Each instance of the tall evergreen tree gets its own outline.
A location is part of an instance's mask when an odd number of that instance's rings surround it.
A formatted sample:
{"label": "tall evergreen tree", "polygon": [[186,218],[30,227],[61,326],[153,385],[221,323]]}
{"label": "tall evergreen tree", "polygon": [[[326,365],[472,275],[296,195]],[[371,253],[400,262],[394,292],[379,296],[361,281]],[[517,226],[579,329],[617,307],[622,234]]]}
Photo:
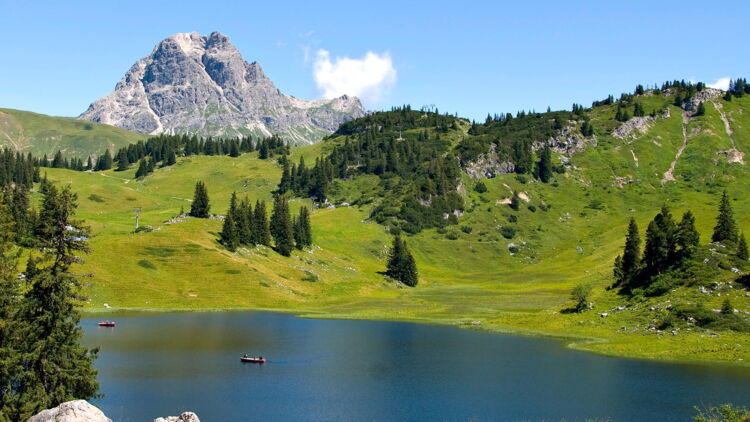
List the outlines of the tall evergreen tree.
{"label": "tall evergreen tree", "polygon": [[312,231],[310,221],[310,216],[308,208],[306,206],[302,206],[298,216],[295,220],[294,227],[295,246],[301,250],[312,245]]}
{"label": "tall evergreen tree", "polygon": [[107,149],[102,157],[98,160],[97,164],[98,166],[98,170],[103,171],[111,169],[113,164],[113,160],[109,150]]}
{"label": "tall evergreen tree", "polygon": [[210,206],[209,199],[207,189],[205,185],[201,180],[196,183],[193,201],[191,207],[190,215],[194,217],[201,218],[209,218]]}
{"label": "tall evergreen tree", "polygon": [[220,233],[220,241],[229,251],[235,251],[240,243],[240,238],[238,224],[239,217],[237,200],[235,191],[233,192],[230,201],[230,207],[224,219],[222,230]]}
{"label": "tall evergreen tree", "polygon": [[148,165],[146,161],[146,158],[142,158],[139,162],[139,166],[135,174],[135,178],[140,178],[145,177],[148,173]]}
{"label": "tall evergreen tree", "polygon": [[257,201],[254,209],[253,230],[253,243],[259,245],[270,246],[271,242],[271,236],[266,211],[266,205],[264,201]]}
{"label": "tall evergreen tree", "polygon": [[739,237],[737,251],[737,257],[743,261],[747,261],[750,256],[749,254],[747,242],[745,238],[744,233],[741,233]]}
{"label": "tall evergreen tree", "polygon": [[246,196],[240,203],[237,214],[237,224],[239,240],[241,244],[252,246],[254,245],[253,234],[253,219],[254,217],[252,207]]}
{"label": "tall evergreen tree", "polygon": [[679,250],[678,252],[680,256],[687,258],[692,257],[700,240],[700,236],[695,226],[695,218],[690,210],[684,213],[678,227],[676,237],[676,243]]}
{"label": "tall evergreen tree", "polygon": [[294,240],[291,220],[287,200],[281,195],[275,195],[273,212],[270,221],[270,231],[274,240],[275,248],[281,255],[290,256],[291,252],[294,247]]}
{"label": "tall evergreen tree", "polygon": [[418,281],[418,273],[416,263],[405,242],[401,238],[399,234],[394,237],[387,265],[387,270],[386,274],[395,279],[409,286],[413,287],[417,285]]}
{"label": "tall evergreen tree", "polygon": [[631,218],[628,228],[628,231],[621,261],[621,278],[617,283],[625,285],[629,283],[632,278],[636,275],[639,268],[641,259],[640,246],[641,241],[637,224],[634,218]]}
{"label": "tall evergreen tree", "polygon": [[542,151],[540,160],[537,165],[538,167],[538,174],[539,180],[544,183],[548,183],[551,178],[552,174],[552,170],[551,151],[548,145]]}
{"label": "tall evergreen tree", "polygon": [[17,392],[11,387],[18,379],[20,352],[18,338],[20,324],[24,323],[16,316],[20,300],[22,287],[17,277],[17,264],[20,251],[13,243],[15,237],[13,220],[5,201],[0,201],[0,420],[7,418],[11,420],[23,420],[15,416],[23,412],[19,407]]}
{"label": "tall evergreen tree", "polygon": [[733,216],[733,211],[726,191],[724,191],[719,206],[719,213],[712,237],[712,242],[721,242],[728,241],[733,243],[737,243],[738,233],[737,226]]}
{"label": "tall evergreen tree", "polygon": [[117,162],[118,160],[118,165],[116,169],[116,171],[124,171],[128,169],[130,163],[129,162],[128,156],[127,154],[127,150],[123,148],[124,149],[119,150]]}
{"label": "tall evergreen tree", "polygon": [[15,404],[25,404],[15,407],[10,415],[11,420],[23,420],[42,409],[53,407],[62,402],[74,399],[88,399],[96,396],[98,388],[93,362],[97,355],[97,349],[90,350],[80,346],[81,329],[78,325],[80,318],[79,306],[80,284],[68,270],[71,264],[81,261],[76,253],[88,251],[86,241],[89,231],[80,222],[72,219],[76,208],[76,195],[67,187],[60,190],[50,185],[41,205],[39,228],[39,237],[44,254],[43,261],[47,265],[26,275],[29,288],[19,306],[18,317],[24,323],[16,340],[21,351],[15,366],[16,371],[10,383]]}

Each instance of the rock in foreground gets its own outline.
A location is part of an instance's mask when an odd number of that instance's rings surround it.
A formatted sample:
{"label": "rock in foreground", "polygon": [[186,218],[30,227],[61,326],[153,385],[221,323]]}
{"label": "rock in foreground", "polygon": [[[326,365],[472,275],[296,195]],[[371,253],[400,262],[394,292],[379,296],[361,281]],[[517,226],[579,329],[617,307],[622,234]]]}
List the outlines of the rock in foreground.
{"label": "rock in foreground", "polygon": [[160,418],[154,419],[154,422],[200,422],[199,418],[195,413],[191,412],[185,412],[178,416],[169,416],[165,418]]}
{"label": "rock in foreground", "polygon": [[64,402],[57,407],[41,411],[27,420],[27,422],[112,422],[102,411],[84,400],[76,400],[74,401]]}

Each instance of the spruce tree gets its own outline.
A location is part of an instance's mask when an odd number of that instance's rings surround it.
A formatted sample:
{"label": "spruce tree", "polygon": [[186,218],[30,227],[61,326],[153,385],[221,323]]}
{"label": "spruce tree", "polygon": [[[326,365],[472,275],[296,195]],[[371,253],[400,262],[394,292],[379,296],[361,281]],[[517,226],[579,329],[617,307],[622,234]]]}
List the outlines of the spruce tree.
{"label": "spruce tree", "polygon": [[146,158],[144,158],[139,161],[139,166],[135,174],[135,178],[140,178],[145,177],[148,173],[148,165],[146,161]]}
{"label": "spruce tree", "polygon": [[641,241],[637,224],[634,218],[631,218],[628,228],[628,231],[621,261],[621,270],[622,278],[618,282],[624,285],[628,284],[632,278],[636,275],[639,268],[641,259],[640,246]]}
{"label": "spruce tree", "polygon": [[544,183],[548,183],[552,176],[552,170],[551,151],[548,145],[542,151],[540,160],[538,163],[538,174],[539,180]]}
{"label": "spruce tree", "polygon": [[9,417],[23,420],[42,409],[56,406],[62,402],[77,399],[89,399],[96,396],[98,388],[93,362],[97,355],[97,349],[89,350],[80,346],[79,341],[82,336],[79,311],[80,283],[69,271],[70,265],[80,261],[76,253],[89,251],[86,242],[89,231],[78,221],[72,219],[76,208],[76,195],[67,187],[59,191],[51,185],[43,199],[39,219],[39,239],[44,252],[43,261],[46,265],[27,274],[28,290],[19,304],[18,318],[24,322],[16,339],[19,348],[22,352],[19,356],[11,388],[19,403],[28,404]]}
{"label": "spruce tree", "polygon": [[281,255],[290,256],[291,252],[294,247],[294,240],[291,220],[287,200],[281,195],[275,195],[273,212],[270,221],[270,231],[274,241],[275,248]]}
{"label": "spruce tree", "polygon": [[295,220],[294,225],[294,232],[295,246],[301,250],[312,245],[312,237],[309,212],[308,207],[302,206],[298,216]]}
{"label": "spruce tree", "polygon": [[237,200],[235,191],[233,193],[230,202],[230,206],[223,223],[222,230],[220,233],[220,241],[229,251],[235,251],[240,243],[240,238],[238,226],[238,222],[239,218]]}
{"label": "spruce tree", "polygon": [[695,218],[690,210],[684,213],[678,227],[676,237],[676,243],[679,250],[679,254],[681,257],[688,258],[692,257],[698,244],[699,244],[700,236],[695,226]]}
{"label": "spruce tree", "polygon": [[111,169],[113,164],[113,160],[109,150],[107,149],[104,154],[98,162],[99,168],[97,169],[102,171]]}
{"label": "spruce tree", "polygon": [[176,155],[174,149],[170,149],[167,154],[167,156],[165,162],[165,166],[170,166],[176,164]]}
{"label": "spruce tree", "polygon": [[124,171],[128,169],[130,163],[128,158],[126,148],[125,150],[124,148],[119,151],[118,156],[118,165],[116,169],[116,171]]}
{"label": "spruce tree", "polygon": [[246,196],[240,203],[237,213],[237,222],[239,240],[240,244],[252,246],[254,245],[253,236],[253,210]]}
{"label": "spruce tree", "polygon": [[701,102],[698,107],[697,111],[696,112],[696,116],[701,116],[705,115],[705,106],[703,102]]}
{"label": "spruce tree", "polygon": [[265,201],[257,201],[254,209],[253,230],[253,234],[254,244],[268,246],[270,246],[271,240],[271,235],[267,218]]}
{"label": "spruce tree", "polygon": [[201,180],[196,183],[193,201],[191,205],[190,215],[194,217],[201,218],[209,218],[210,206],[209,199],[207,190],[204,183]]}
{"label": "spruce tree", "polygon": [[407,247],[406,242],[401,239],[400,235],[397,234],[394,238],[389,255],[386,274],[391,277],[409,286],[413,287],[417,285],[418,281],[418,273],[415,260]]}
{"label": "spruce tree", "polygon": [[738,236],[737,231],[737,226],[733,216],[733,211],[726,191],[724,191],[719,206],[719,213],[712,237],[712,242],[721,242],[728,241],[736,244]]}
{"label": "spruce tree", "polygon": [[741,233],[739,237],[737,251],[737,257],[743,261],[747,261],[750,256],[749,254],[748,247],[744,234],[745,233]]}
{"label": "spruce tree", "polygon": [[16,392],[10,387],[18,378],[20,355],[18,337],[20,325],[24,323],[16,315],[20,300],[22,287],[17,277],[17,266],[20,250],[13,245],[14,231],[14,226],[11,215],[4,201],[0,201],[0,387],[0,419],[4,419],[3,416],[12,420],[24,420],[18,417],[13,417],[19,413]]}

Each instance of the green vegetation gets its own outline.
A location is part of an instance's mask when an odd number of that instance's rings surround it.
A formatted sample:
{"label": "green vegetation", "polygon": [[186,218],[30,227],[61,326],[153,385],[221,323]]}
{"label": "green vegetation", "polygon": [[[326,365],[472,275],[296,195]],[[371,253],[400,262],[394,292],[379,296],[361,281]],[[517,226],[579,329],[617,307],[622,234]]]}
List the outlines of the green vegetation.
{"label": "green vegetation", "polygon": [[[155,168],[148,176],[136,178],[137,165],[125,171],[79,172],[55,168],[46,169],[49,180],[68,185],[81,196],[80,214],[92,228],[92,256],[74,272],[93,275],[85,289],[89,311],[104,311],[104,302],[117,309],[270,309],[321,317],[405,320],[457,325],[484,330],[564,337],[568,346],[600,353],[669,360],[749,362],[748,333],[727,328],[734,323],[717,312],[728,297],[739,318],[749,311],[747,263],[739,258],[738,244],[709,244],[722,192],[726,190],[739,234],[750,225],[750,177],[747,166],[723,153],[729,150],[750,151],[750,95],[706,101],[704,116],[687,115],[673,104],[677,91],[690,91],[686,88],[644,89],[643,93],[609,98],[591,108],[575,107],[573,112],[525,113],[477,124],[431,112],[394,110],[354,121],[322,143],[275,153],[274,159],[259,159],[259,151],[231,155],[178,155],[174,165]],[[256,239],[232,253],[220,242],[221,220],[178,217],[189,206],[198,179],[210,192],[213,213],[226,215],[234,191],[239,203],[253,204],[254,221],[266,221],[288,160],[289,174],[311,174],[315,161],[344,164],[325,176],[326,203],[294,187],[284,193],[292,217],[307,207],[316,245],[283,256],[273,251],[268,225],[249,231]],[[647,287],[661,286],[659,294],[623,295],[613,284],[612,263],[620,253],[624,262],[623,238],[631,219],[641,230],[634,256],[641,256],[647,234],[645,230],[664,204],[676,218],[662,219],[662,226],[700,235],[689,265],[652,280]],[[416,289],[390,282],[383,276],[393,235],[400,231],[420,271]],[[565,130],[583,135],[583,123],[589,125],[597,142],[573,153],[550,144],[553,171],[548,183],[539,183],[537,170],[544,147],[535,142]],[[438,192],[436,156],[446,174],[446,157],[457,157],[459,173],[444,186],[459,196],[463,207],[436,219],[433,211],[404,204],[434,207],[422,187]],[[523,173],[506,173],[483,167],[480,172],[493,177],[472,178],[463,170],[473,147],[481,155],[495,143],[499,162],[517,157],[529,168]],[[434,154],[415,152],[414,168],[375,174],[377,160],[358,146],[368,144],[386,153],[411,146]],[[632,113],[636,102],[647,112],[659,111],[647,129],[621,139],[610,135],[620,124],[614,119],[618,103]],[[589,312],[562,312],[577,306],[570,292],[577,285],[590,285]],[[133,233],[135,207],[142,207],[141,224],[155,228],[149,232]],[[718,318],[697,326],[698,303]],[[688,235],[675,244],[675,253],[690,245]],[[374,132],[375,119],[390,124]],[[733,135],[727,134],[721,115],[728,120]],[[487,190],[481,193],[473,189],[480,181]],[[30,201],[36,203],[39,193],[32,192]],[[346,158],[327,159],[347,152]]]}
{"label": "green vegetation", "polygon": [[724,404],[717,407],[711,407],[706,409],[702,409],[699,407],[694,407],[698,414],[692,418],[694,422],[747,422],[750,418],[750,411],[743,407],[737,407],[730,404]]}
{"label": "green vegetation", "polygon": [[394,236],[392,246],[389,254],[386,274],[410,287],[415,287],[418,282],[418,273],[415,260],[408,248],[405,241],[398,235]]}
{"label": "green vegetation", "polygon": [[35,156],[52,156],[58,151],[63,151],[67,157],[85,157],[98,154],[105,150],[115,150],[141,140],[145,140],[147,136],[112,126],[69,118],[48,116],[31,112],[8,109],[0,109],[0,145],[6,146],[25,154],[31,153]]}

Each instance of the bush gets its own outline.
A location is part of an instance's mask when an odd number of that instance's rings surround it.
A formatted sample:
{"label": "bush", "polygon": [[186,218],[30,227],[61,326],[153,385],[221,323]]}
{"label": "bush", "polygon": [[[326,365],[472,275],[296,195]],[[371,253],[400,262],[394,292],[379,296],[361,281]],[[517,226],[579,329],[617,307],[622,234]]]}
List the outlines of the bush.
{"label": "bush", "polygon": [[579,284],[572,289],[571,294],[571,299],[576,302],[574,309],[580,313],[588,308],[588,300],[592,290],[592,286],[585,284]]}
{"label": "bush", "polygon": [[461,229],[461,231],[467,234],[468,234],[472,233],[473,229],[471,226],[462,226]]}
{"label": "bush", "polygon": [[458,235],[456,232],[449,232],[446,236],[447,239],[452,240],[457,240],[459,236]]}
{"label": "bush", "polygon": [[477,192],[481,194],[482,193],[486,193],[488,190],[485,184],[481,181],[480,181],[475,184],[474,189]]}
{"label": "bush", "polygon": [[536,212],[536,206],[530,204],[527,208],[532,212]]}
{"label": "bush", "polygon": [[518,220],[517,216],[512,214],[509,216],[508,217],[508,222],[513,223],[517,222]]}
{"label": "bush", "polygon": [[500,230],[500,232],[503,237],[507,239],[511,239],[516,235],[517,231],[517,229],[511,226],[503,226]]}
{"label": "bush", "polygon": [[724,404],[717,407],[713,407],[703,410],[696,406],[695,410],[699,413],[692,418],[694,422],[747,422],[750,418],[750,411],[743,407],[735,407],[730,404]]}
{"label": "bush", "polygon": [[515,178],[519,183],[524,184],[528,183],[528,179],[525,175],[521,174],[517,174],[515,177]]}

